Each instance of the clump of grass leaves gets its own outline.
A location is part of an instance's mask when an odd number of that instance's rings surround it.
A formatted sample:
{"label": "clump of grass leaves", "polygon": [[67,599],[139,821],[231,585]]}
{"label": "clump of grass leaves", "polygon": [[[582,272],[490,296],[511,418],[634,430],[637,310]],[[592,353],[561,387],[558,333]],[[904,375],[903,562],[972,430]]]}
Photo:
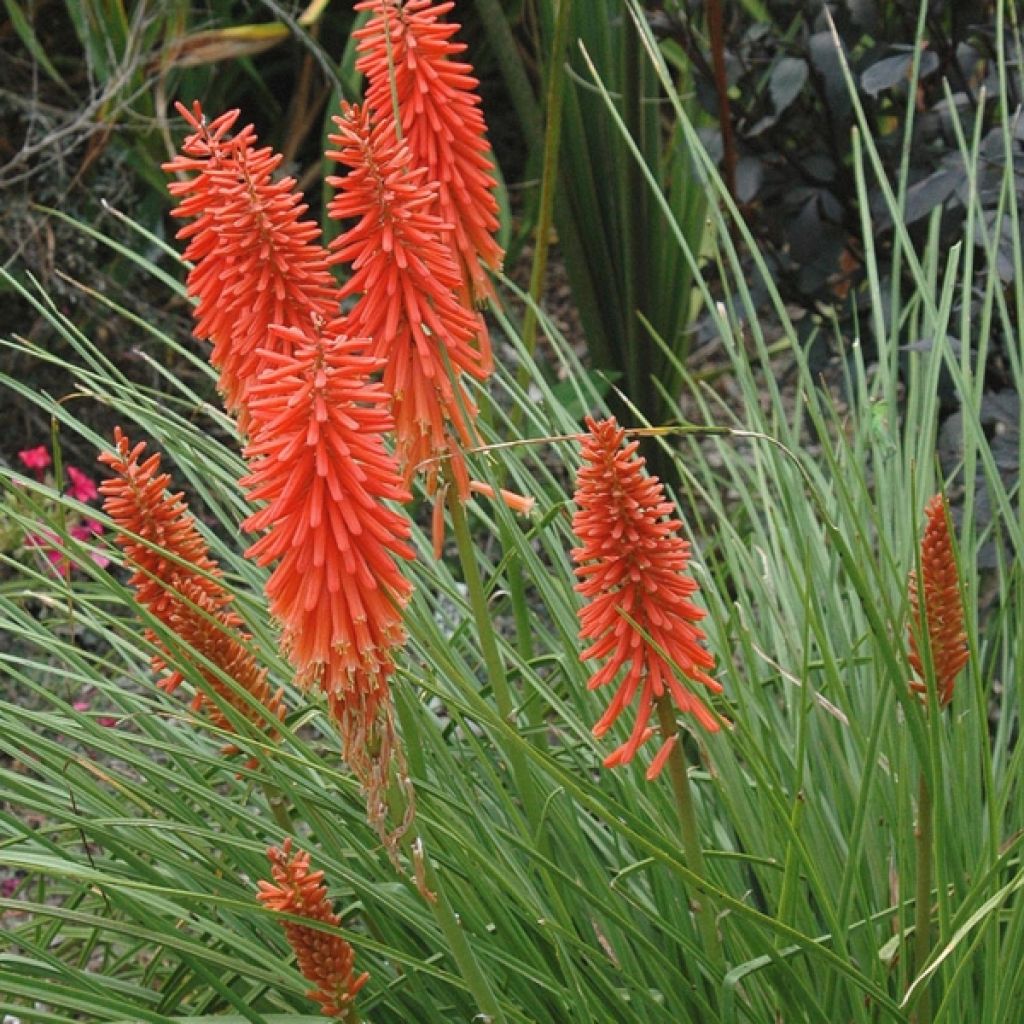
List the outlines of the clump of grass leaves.
{"label": "clump of grass leaves", "polygon": [[[602,707],[579,663],[568,489],[578,456],[572,441],[507,446],[475,459],[477,472],[538,499],[538,513],[524,526],[501,505],[470,508],[499,654],[519,701],[511,721],[493,703],[474,618],[452,560],[435,561],[422,533],[396,699],[418,801],[415,829],[503,1021],[908,1022],[927,991],[933,1021],[1011,1021],[1023,996],[1022,748],[1017,744],[1024,624],[1020,449],[1011,474],[981,423],[991,327],[1017,337],[1024,318],[1024,263],[1012,157],[1017,122],[1003,109],[1003,207],[1013,232],[1011,284],[998,278],[999,241],[976,216],[980,124],[957,124],[969,184],[968,223],[983,243],[939,250],[936,231],[917,249],[899,226],[905,183],[887,193],[902,276],[882,285],[870,243],[865,254],[870,289],[892,289],[892,317],[874,326],[880,349],[870,366],[852,339],[841,397],[815,379],[763,263],[754,252],[794,381],[785,392],[774,379],[781,351],[740,272],[740,249],[750,243],[681,106],[675,112],[714,202],[703,254],[677,235],[705,308],[714,316],[738,399],[727,405],[708,384],[689,384],[687,428],[662,440],[677,469],[731,729],[702,739],[693,782],[709,877],[699,897],[713,904],[727,968],[711,961],[688,908],[695,881],[680,852],[670,791],[644,782],[641,767],[605,772],[589,729]],[[1,588],[0,865],[21,881],[0,903],[0,1012],[29,1022],[302,1022],[313,1010],[282,935],[254,898],[267,847],[294,832],[324,870],[369,983],[360,995],[360,1017],[377,1024],[479,1019],[473,987],[413,881],[396,874],[370,827],[323,707],[293,690],[277,745],[234,715],[243,758],[223,758],[224,737],[154,686],[140,623],[173,640],[137,608],[117,572],[99,569],[57,520],[44,525],[61,537],[77,568],[67,580],[38,565],[7,559]],[[210,373],[188,344],[105,302],[151,372],[152,386],[132,381],[32,282],[3,273],[3,284],[32,304],[71,357],[17,337],[3,343],[59,366],[75,380],[74,401],[5,378],[6,401],[33,401],[65,436],[100,449],[108,444],[77,416],[86,401],[113,409],[131,435],[150,438],[188,489],[257,652],[277,683],[289,681],[261,598],[263,574],[241,556],[241,465],[227,420],[168,365]],[[924,501],[942,487],[955,496],[971,658],[948,716],[929,716],[908,694],[906,573],[913,568]],[[580,428],[540,371],[527,361],[529,396],[513,365],[500,368],[493,384],[489,440],[564,437]],[[912,963],[915,790],[922,772],[935,798],[934,945],[921,978]],[[943,480],[936,459],[939,377],[950,379],[960,405],[955,464]],[[30,477],[3,470],[5,504],[29,529],[56,498]],[[548,343],[577,389],[572,407],[601,409],[601,400],[555,327],[538,312]],[[170,250],[143,236],[130,258],[180,295],[181,268]],[[858,137],[855,169],[861,193],[879,165],[871,138]],[[497,314],[508,346],[524,355],[513,321]],[[1017,393],[1024,389],[1020,352],[1006,353]],[[982,295],[970,294],[978,262],[989,268]],[[708,256],[724,294],[713,295],[701,260]],[[667,75],[651,37],[645,36],[653,69]],[[183,656],[187,685],[203,682]]]}

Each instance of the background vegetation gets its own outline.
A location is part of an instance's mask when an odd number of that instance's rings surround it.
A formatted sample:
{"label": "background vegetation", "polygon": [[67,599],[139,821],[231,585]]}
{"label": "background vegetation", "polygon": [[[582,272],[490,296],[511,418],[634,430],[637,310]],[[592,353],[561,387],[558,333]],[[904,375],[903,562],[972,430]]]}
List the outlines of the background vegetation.
{"label": "background vegetation", "polygon": [[[416,589],[395,695],[417,800],[416,836],[456,929],[449,929],[382,852],[323,705],[291,688],[262,596],[264,574],[241,557],[238,443],[191,329],[181,263],[167,240],[165,184],[156,167],[181,137],[166,100],[199,95],[208,111],[240,105],[265,142],[285,152],[317,212],[324,117],[355,90],[348,4],[307,8],[6,2],[0,109],[5,126],[2,299],[9,327],[0,357],[5,415],[0,743],[0,1011],[24,1021],[301,1021],[314,1011],[278,926],[254,899],[268,844],[293,833],[325,874],[368,982],[358,1007],[366,1021],[734,1021],[1013,1021],[1022,993],[1020,681],[1022,677],[1021,328],[1024,300],[1021,32],[1014,4],[805,4],[730,4],[720,32],[691,6],[459,3],[505,183],[508,277],[492,314],[500,356],[481,428],[495,449],[473,456],[473,473],[538,498],[525,524],[501,506],[471,505],[472,556],[485,590],[479,595],[453,549],[438,561],[417,531]],[[674,487],[690,540],[730,730],[686,739],[707,876],[700,881],[682,850],[671,786],[643,781],[643,765],[607,772],[590,729],[604,706],[579,659],[570,526],[581,414],[610,405],[630,426],[667,425],[648,452]],[[276,746],[236,715],[243,757],[222,757],[223,735],[154,686],[140,624],[162,629],[134,604],[109,544],[71,533],[86,518],[111,526],[91,503],[67,496],[65,465],[89,466],[117,421],[165,453],[229,579],[257,655],[287,692],[288,718]],[[909,696],[907,572],[916,567],[924,503],[941,488],[951,499],[971,658],[945,714]],[[927,962],[915,964],[918,776],[934,794],[934,863]],[[582,327],[568,337],[543,263],[552,225]],[[63,575],[23,538],[44,529],[58,538],[74,569]],[[16,450],[47,443],[58,462],[42,481],[17,463]],[[691,900],[712,905],[723,958],[702,942]],[[516,699],[511,718],[495,704],[493,649]],[[203,680],[182,651],[189,686]]]}

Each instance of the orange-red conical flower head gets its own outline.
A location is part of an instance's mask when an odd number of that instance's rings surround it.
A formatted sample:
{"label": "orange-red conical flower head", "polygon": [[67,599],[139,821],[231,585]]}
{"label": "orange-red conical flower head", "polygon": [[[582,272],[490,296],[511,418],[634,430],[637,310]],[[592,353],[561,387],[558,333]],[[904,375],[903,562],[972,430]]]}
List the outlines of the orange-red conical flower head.
{"label": "orange-red conical flower head", "polygon": [[170,182],[168,191],[180,200],[172,215],[195,220],[178,232],[177,238],[189,240],[184,256],[195,264],[188,277],[188,293],[195,299],[196,335],[214,343],[210,361],[220,374],[220,387],[228,409],[246,427],[246,396],[250,384],[262,371],[261,351],[279,349],[284,339],[270,332],[271,325],[308,327],[314,319],[329,320],[338,314],[338,289],[328,268],[326,251],[318,242],[320,231],[315,223],[300,219],[306,210],[292,178],[272,179],[283,157],[267,148],[258,149],[251,124],[231,136],[239,111],[230,111],[207,124],[197,102],[190,111],[179,103],[177,108],[193,129],[177,158],[163,166],[166,171],[185,175],[183,180]]}
{"label": "orange-red conical flower head", "polygon": [[[398,458],[408,480],[420,464],[446,456],[451,457],[463,497],[468,496],[468,480],[458,446],[474,442],[472,423],[476,410],[458,378],[463,372],[483,380],[490,370],[489,357],[480,346],[481,317],[462,305],[456,294],[461,279],[453,255],[442,239],[442,223],[431,208],[436,186],[428,181],[423,170],[414,168],[406,145],[398,141],[391,121],[372,126],[366,109],[346,105],[330,140],[336,148],[326,154],[350,169],[344,177],[329,177],[327,181],[340,189],[328,208],[332,218],[356,222],[332,243],[332,261],[351,263],[353,272],[342,294],[360,296],[347,317],[348,330],[373,341],[372,355],[385,360],[383,383],[392,397]],[[429,475],[436,474],[436,460]]]}
{"label": "orange-red conical flower head", "polygon": [[[307,994],[319,1004],[324,1015],[344,1019],[349,1015],[356,996],[369,979],[369,973],[355,974],[353,948],[343,937],[288,920],[282,924],[286,936],[296,955],[300,972],[316,987]],[[341,926],[341,918],[332,911],[321,871],[310,872],[310,856],[301,850],[291,854],[292,842],[288,837],[281,848],[272,847],[267,850],[274,882],[260,881],[258,898],[269,909],[333,927]]]}
{"label": "orange-red conical flower head", "polygon": [[407,140],[414,166],[426,169],[428,180],[438,184],[431,208],[445,224],[445,242],[458,256],[463,283],[459,290],[471,301],[488,297],[493,292],[482,265],[500,270],[503,253],[494,236],[498,226],[493,159],[471,65],[457,59],[467,47],[453,40],[460,26],[441,20],[455,4],[430,0],[362,0],[355,8],[373,14],[366,26],[354,34],[360,40],[357,66],[368,78],[366,101],[377,123],[398,120],[402,138]]}
{"label": "orange-red conical flower head", "polygon": [[245,451],[251,473],[243,482],[251,501],[266,504],[243,524],[248,530],[267,531],[246,553],[261,565],[277,562],[266,587],[271,610],[284,626],[282,645],[297,670],[300,684],[317,683],[330,697],[346,740],[346,757],[354,753],[351,744],[366,736],[388,696],[387,680],[393,668],[393,649],[404,641],[401,612],[411,590],[396,561],[411,556],[408,519],[384,502],[409,500],[383,436],[392,426],[386,392],[371,378],[381,364],[365,354],[366,340],[348,338],[329,325],[319,332],[274,327],[278,349],[260,352],[266,369],[249,390],[251,440]]}
{"label": "orange-red conical flower head", "polygon": [[613,419],[598,422],[588,418],[582,448],[583,464],[577,479],[573,528],[582,543],[572,552],[579,581],[576,589],[587,601],[580,614],[581,638],[592,642],[580,659],[606,659],[588,682],[591,690],[609,684],[624,670],[615,697],[592,731],[602,737],[627,706],[637,700],[637,716],[629,738],[604,761],[607,766],[627,763],[651,733],[648,724],[656,704],[667,692],[678,710],[693,715],[709,732],[719,729],[719,721],[702,702],[694,684],[717,694],[722,686],[705,673],[715,662],[702,643],[706,636],[697,624],[706,614],[690,600],[698,585],[688,573],[689,544],[676,534],[681,525],[657,478],[646,476],[636,441],[623,445],[625,433]]}
{"label": "orange-red conical flower head", "polygon": [[[182,493],[169,493],[170,475],[159,472],[161,457],[155,453],[140,463],[146,444],[133,445],[118,427],[115,431],[115,451],[101,454],[100,458],[116,475],[100,484],[105,509],[122,532],[116,534],[118,545],[123,548],[138,602],[178,637],[186,653],[192,650],[202,657],[197,669],[207,688],[196,696],[193,708],[205,707],[215,726],[230,731],[231,721],[209,694],[213,693],[243,717],[263,727],[265,716],[204,663],[213,665],[266,708],[272,718],[283,718],[282,692],[271,694],[266,669],[261,667],[248,647],[250,637],[240,630],[243,621],[230,608],[232,597],[219,581],[221,573],[184,502]],[[153,658],[154,669],[162,673],[172,660],[172,653],[151,629],[145,637],[163,653]],[[160,685],[170,693],[183,681],[180,672],[172,672]]]}
{"label": "orange-red conical flower head", "polygon": [[[921,582],[913,570],[910,574],[908,584],[912,621],[908,634],[910,651],[909,660],[920,680],[925,680],[926,672],[917,637],[926,635],[937,687],[939,705],[944,708],[952,699],[955,679],[970,658],[964,625],[964,614],[945,501],[942,494],[932,497],[926,509],[926,523],[920,550]],[[928,689],[923,681],[912,681],[911,686],[916,692],[925,693]]]}

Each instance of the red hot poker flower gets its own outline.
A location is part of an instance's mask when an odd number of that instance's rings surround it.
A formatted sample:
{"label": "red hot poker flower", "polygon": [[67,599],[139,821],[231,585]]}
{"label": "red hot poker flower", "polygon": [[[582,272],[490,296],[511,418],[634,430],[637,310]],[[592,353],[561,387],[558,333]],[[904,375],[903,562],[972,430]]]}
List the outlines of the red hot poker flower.
{"label": "red hot poker flower", "polygon": [[[356,996],[369,979],[368,972],[355,976],[355,952],[344,938],[307,925],[287,921],[282,923],[285,934],[296,955],[299,968],[305,978],[317,987],[307,994],[321,1006],[323,1015],[344,1019],[349,1016]],[[340,926],[342,918],[331,910],[322,871],[310,872],[310,855],[302,851],[291,853],[292,841],[289,836],[281,848],[272,847],[267,850],[274,882],[260,881],[258,898],[268,909],[334,927]]]}
{"label": "red hot poker flower", "polygon": [[458,254],[464,285],[461,291],[469,302],[488,297],[494,292],[480,262],[497,271],[504,255],[494,236],[498,226],[494,164],[472,66],[456,59],[467,47],[452,40],[460,25],[440,20],[455,6],[452,2],[436,3],[430,0],[360,0],[355,9],[373,12],[368,25],[354,34],[360,39],[357,66],[368,78],[366,101],[378,123],[395,120],[392,89],[393,80],[402,137],[408,142],[415,166],[427,169],[427,179],[439,185],[432,209],[446,225],[445,242]]}
{"label": "red hot poker flower", "polygon": [[276,348],[257,352],[265,368],[248,393],[252,438],[245,451],[251,473],[243,482],[251,501],[267,503],[243,524],[251,531],[268,530],[246,553],[261,565],[277,562],[266,587],[272,613],[284,624],[282,644],[304,684],[316,683],[330,696],[346,741],[346,757],[356,753],[353,743],[368,733],[388,695],[387,679],[393,669],[393,649],[405,640],[400,612],[411,591],[395,560],[411,557],[408,520],[382,502],[409,500],[383,439],[392,426],[387,393],[369,376],[380,369],[379,361],[365,355],[366,340],[346,338],[332,325],[320,333],[284,327],[272,328]]}
{"label": "red hot poker flower", "polygon": [[[625,433],[613,418],[598,422],[588,417],[582,448],[583,464],[577,479],[573,528],[583,543],[572,552],[579,581],[576,589],[588,601],[580,614],[581,638],[592,641],[580,659],[607,659],[588,681],[591,690],[608,684],[625,668],[615,696],[592,732],[602,737],[626,707],[637,698],[638,712],[630,737],[605,760],[607,767],[627,763],[651,734],[648,723],[657,702],[666,692],[679,710],[693,715],[709,732],[719,730],[719,722],[694,691],[694,682],[717,694],[723,688],[703,671],[715,664],[711,654],[701,645],[706,636],[696,623],[706,614],[689,600],[698,585],[688,573],[689,545],[675,532],[682,526],[658,479],[644,475],[645,460],[637,454],[637,441],[623,446]],[[678,677],[679,671],[689,679],[685,686]],[[665,758],[656,760],[659,769]]]}
{"label": "red hot poker flower", "polygon": [[[461,277],[451,252],[441,239],[442,223],[432,210],[435,186],[427,182],[423,169],[413,170],[407,145],[398,142],[391,121],[371,127],[367,110],[344,104],[342,118],[334,117],[339,132],[329,137],[336,149],[326,154],[351,169],[345,177],[329,177],[327,182],[340,189],[328,208],[331,216],[339,220],[357,218],[356,223],[332,242],[332,262],[352,263],[353,273],[342,294],[361,296],[347,317],[349,332],[373,339],[372,354],[385,360],[384,385],[392,397],[399,462],[408,481],[422,462],[450,456],[463,499],[468,496],[469,482],[458,445],[473,443],[475,407],[458,380],[460,372],[484,380],[490,369],[489,354],[480,349],[481,318],[464,307],[456,296]],[[437,468],[430,470],[431,485]]]}
{"label": "red hot poker flower", "polygon": [[258,149],[251,124],[233,136],[229,135],[240,113],[232,110],[207,125],[197,101],[190,112],[180,103],[177,108],[193,129],[177,158],[163,166],[165,171],[187,176],[168,185],[169,192],[181,200],[172,215],[196,220],[178,232],[177,238],[189,240],[184,256],[195,264],[188,277],[188,293],[196,299],[196,336],[212,341],[211,363],[220,372],[220,386],[229,412],[240,415],[240,425],[245,428],[245,404],[249,383],[261,373],[260,350],[273,350],[282,340],[268,331],[271,324],[307,328],[315,317],[326,321],[338,314],[338,289],[328,268],[326,251],[318,242],[319,226],[300,219],[307,208],[294,190],[294,178],[271,180],[283,157],[267,148]]}
{"label": "red hot poker flower", "polygon": [[[105,510],[123,532],[115,536],[133,573],[129,581],[135,590],[137,600],[179,638],[185,650],[193,650],[264,705],[272,716],[283,719],[282,691],[271,693],[265,668],[261,668],[248,647],[249,636],[239,630],[243,622],[230,608],[232,597],[219,581],[221,574],[180,493],[169,493],[170,475],[159,472],[161,457],[157,453],[140,463],[146,444],[132,445],[120,428],[115,428],[115,451],[101,454],[100,460],[117,474],[100,485]],[[198,670],[208,689],[196,695],[193,710],[204,707],[216,727],[231,731],[231,721],[207,692],[213,693],[252,723],[264,726],[264,717],[219,676],[200,661]],[[164,673],[173,657],[170,651],[152,630],[146,630],[146,638],[164,653],[153,658],[154,671]],[[159,684],[170,693],[183,681],[180,672],[173,671]]]}
{"label": "red hot poker flower", "polygon": [[[921,546],[920,558],[923,586],[919,585],[916,572],[911,570],[908,583],[912,622],[908,634],[910,664],[922,681],[927,674],[916,637],[927,633],[928,645],[934,670],[940,707],[946,707],[952,699],[955,679],[969,659],[963,609],[956,566],[948,524],[946,502],[939,493],[931,499],[926,509],[927,520]],[[927,693],[925,682],[911,681],[911,688],[918,693]]]}

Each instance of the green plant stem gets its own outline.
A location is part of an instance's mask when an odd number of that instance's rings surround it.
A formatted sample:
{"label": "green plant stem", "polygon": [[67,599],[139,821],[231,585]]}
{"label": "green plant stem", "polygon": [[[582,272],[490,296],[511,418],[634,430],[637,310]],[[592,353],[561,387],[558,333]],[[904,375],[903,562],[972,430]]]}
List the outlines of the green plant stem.
{"label": "green plant stem", "polygon": [[[681,744],[677,739],[666,763],[674,795],[685,859],[690,870],[702,879],[707,880],[707,874],[688,774]],[[717,968],[724,968],[724,955],[718,934],[713,907],[701,893],[693,902],[703,944],[709,958]],[[662,738],[667,741],[679,733],[670,699],[663,695],[658,701],[657,710]]]}
{"label": "green plant stem", "polygon": [[266,798],[267,804],[276,823],[286,836],[294,834],[294,827],[289,814],[287,804],[280,789],[269,782],[263,781],[262,786]]}
{"label": "green plant stem", "polygon": [[[545,102],[546,120],[544,138],[544,152],[535,248],[531,270],[529,293],[532,303],[527,305],[524,315],[521,333],[522,342],[527,353],[532,356],[536,347],[537,324],[536,306],[540,303],[546,270],[558,174],[564,88],[563,56],[566,48],[572,0],[560,0],[549,62]],[[521,367],[518,381],[522,387],[528,378],[527,367]]]}
{"label": "green plant stem", "polygon": [[732,128],[725,58],[726,49],[724,38],[723,13],[721,0],[706,0],[706,15],[712,54],[713,68],[718,104],[718,115],[723,144],[723,181],[730,196],[735,200],[736,196],[735,178],[736,156]]}
{"label": "green plant stem", "polygon": [[[922,769],[919,780],[918,813],[917,826],[915,830],[916,854],[914,957],[913,961],[914,976],[920,975],[928,959],[931,947],[930,929],[931,874],[933,838],[932,801],[925,773]],[[915,1024],[931,1024],[931,1006],[929,986],[927,982],[922,985],[914,1016]]]}
{"label": "green plant stem", "polygon": [[[417,827],[417,810],[413,804],[409,827],[403,846],[415,868],[417,888],[430,907],[436,922],[444,937],[468,990],[474,998],[481,1013],[494,1023],[506,1020],[494,993],[479,963],[455,912],[450,903],[437,873],[425,851],[422,834],[410,839]],[[416,772],[425,765],[422,739],[413,709],[407,702],[413,700],[409,695],[400,693],[395,701],[410,762]],[[390,806],[397,806],[396,801],[391,799]]]}
{"label": "green plant stem", "polygon": [[[449,480],[448,504],[472,613],[475,622],[488,677],[500,717],[508,724],[515,725],[516,710],[501,654],[498,647],[464,507],[457,491],[454,480]],[[532,825],[540,821],[540,812],[535,795],[535,787],[524,752],[516,745],[507,751],[515,784],[522,800],[528,823]]]}
{"label": "green plant stem", "polygon": [[[495,1024],[503,1024],[506,1018],[486,976],[482,970],[458,918],[448,899],[435,869],[423,847],[422,841],[418,838],[413,845],[413,855],[421,870],[424,883],[433,896],[429,902],[437,923],[455,960],[466,986],[474,998],[481,1014],[486,1015],[486,1020]],[[484,1019],[479,1016],[473,1019]]]}
{"label": "green plant stem", "polygon": [[492,47],[508,92],[528,144],[531,148],[539,142],[542,135],[541,114],[509,22],[500,0],[474,0],[481,23]]}

